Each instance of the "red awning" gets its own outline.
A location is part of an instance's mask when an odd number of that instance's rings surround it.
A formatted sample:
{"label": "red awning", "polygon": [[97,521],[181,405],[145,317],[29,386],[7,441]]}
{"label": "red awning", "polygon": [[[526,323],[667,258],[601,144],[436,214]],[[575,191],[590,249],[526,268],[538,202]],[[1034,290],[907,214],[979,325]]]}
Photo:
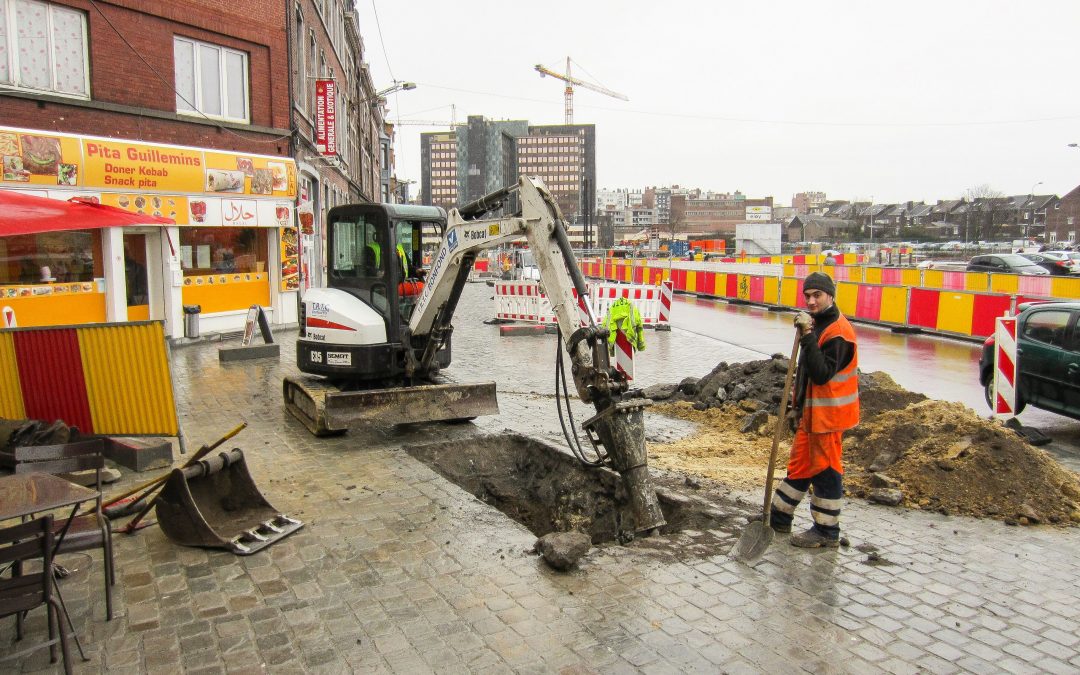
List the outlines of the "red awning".
{"label": "red awning", "polygon": [[110,227],[148,225],[155,226],[174,225],[174,221],[170,218],[135,213],[114,207],[95,203],[79,197],[66,201],[40,197],[11,190],[0,190],[0,236],[27,234],[64,230],[96,229]]}

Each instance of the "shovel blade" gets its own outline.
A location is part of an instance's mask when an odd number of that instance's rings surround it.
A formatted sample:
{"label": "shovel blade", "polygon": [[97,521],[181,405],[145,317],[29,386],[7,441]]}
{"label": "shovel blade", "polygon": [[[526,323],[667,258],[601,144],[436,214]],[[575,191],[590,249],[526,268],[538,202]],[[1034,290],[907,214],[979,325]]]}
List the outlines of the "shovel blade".
{"label": "shovel blade", "polygon": [[766,520],[759,522],[751,522],[744,530],[732,550],[732,554],[736,559],[749,565],[755,564],[760,560],[771,543],[775,533]]}

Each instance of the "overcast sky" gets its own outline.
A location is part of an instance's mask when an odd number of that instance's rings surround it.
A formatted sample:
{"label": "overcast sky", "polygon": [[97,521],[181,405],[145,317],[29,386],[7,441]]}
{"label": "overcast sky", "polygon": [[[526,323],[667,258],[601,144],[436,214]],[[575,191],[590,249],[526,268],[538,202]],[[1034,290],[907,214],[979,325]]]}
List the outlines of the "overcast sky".
{"label": "overcast sky", "polygon": [[[575,123],[595,123],[597,130],[597,184],[602,188],[677,185],[773,197],[785,205],[797,191],[820,190],[835,199],[873,199],[877,202],[958,198],[969,188],[985,183],[1006,194],[1043,193],[1065,194],[1080,183],[1080,150],[1066,145],[1080,140],[1080,3],[1075,0],[883,2],[760,0],[756,2],[597,0],[518,2],[475,0],[356,0],[367,57],[378,89],[399,80],[417,82],[417,89],[390,96],[389,119],[450,120],[453,103],[460,121],[469,115],[552,124],[563,123],[563,83],[532,70],[538,62],[562,73],[567,55],[582,67],[572,74],[627,95],[629,103],[576,87],[574,97]],[[398,177],[420,181],[419,134],[439,127],[400,126],[396,145]]]}

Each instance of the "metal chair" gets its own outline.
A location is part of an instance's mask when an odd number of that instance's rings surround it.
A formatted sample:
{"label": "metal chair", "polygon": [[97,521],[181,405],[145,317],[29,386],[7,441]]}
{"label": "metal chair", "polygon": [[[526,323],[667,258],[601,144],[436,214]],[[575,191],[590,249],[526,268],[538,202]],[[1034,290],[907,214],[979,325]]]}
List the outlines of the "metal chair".
{"label": "metal chair", "polygon": [[[108,519],[102,514],[101,471],[104,467],[104,440],[99,438],[60,445],[36,446],[23,446],[14,448],[15,473],[37,472],[55,474],[64,474],[86,470],[95,470],[95,488],[98,492],[94,508],[73,517],[67,531],[60,543],[57,553],[93,550],[99,548],[103,549],[107,619],[112,620],[112,587],[115,583],[115,573],[111,532]],[[59,532],[64,528],[67,518],[54,521],[54,531]]]}
{"label": "metal chair", "polygon": [[[49,640],[45,642],[3,657],[0,661],[16,659],[47,645],[50,649],[51,663],[56,661],[55,644],[60,643],[65,673],[71,674],[70,656],[61,606],[54,594],[54,583],[52,562],[54,521],[51,514],[43,517],[11,527],[0,529],[0,566],[11,565],[13,577],[0,579],[0,617],[18,615],[20,619],[23,613],[42,605],[46,606],[49,630]],[[22,563],[38,559],[42,560],[42,571],[31,574],[22,574]]]}

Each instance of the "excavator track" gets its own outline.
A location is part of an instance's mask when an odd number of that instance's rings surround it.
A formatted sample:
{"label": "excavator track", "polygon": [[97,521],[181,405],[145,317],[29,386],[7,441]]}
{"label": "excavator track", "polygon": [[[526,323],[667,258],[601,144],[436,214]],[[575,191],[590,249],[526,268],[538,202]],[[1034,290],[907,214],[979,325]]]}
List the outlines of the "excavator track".
{"label": "excavator track", "polygon": [[286,377],[283,381],[283,397],[286,408],[316,436],[325,436],[345,433],[353,423],[401,424],[423,422],[465,420],[484,415],[499,414],[495,382],[461,384],[457,383],[436,383],[355,391],[342,391],[327,381],[311,377]]}

